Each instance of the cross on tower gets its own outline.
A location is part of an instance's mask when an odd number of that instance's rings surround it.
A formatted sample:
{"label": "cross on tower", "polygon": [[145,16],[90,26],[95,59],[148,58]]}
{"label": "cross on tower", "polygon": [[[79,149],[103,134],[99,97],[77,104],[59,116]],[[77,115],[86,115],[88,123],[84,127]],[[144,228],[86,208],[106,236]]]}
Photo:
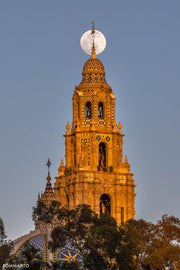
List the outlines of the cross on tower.
{"label": "cross on tower", "polygon": [[48,172],[49,172],[51,164],[49,157],[48,160],[47,164],[46,164],[48,168]]}

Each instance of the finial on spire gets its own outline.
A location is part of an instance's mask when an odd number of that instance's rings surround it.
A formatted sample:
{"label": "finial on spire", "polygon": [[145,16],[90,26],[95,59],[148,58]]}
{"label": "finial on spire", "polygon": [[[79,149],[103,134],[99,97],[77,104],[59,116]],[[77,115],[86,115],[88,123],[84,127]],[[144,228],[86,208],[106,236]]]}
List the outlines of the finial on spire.
{"label": "finial on spire", "polygon": [[63,159],[61,159],[61,162],[60,164],[63,168],[64,164]]}
{"label": "finial on spire", "polygon": [[48,161],[46,165],[47,165],[48,169],[48,175],[46,179],[47,179],[47,180],[49,184],[51,179],[50,174],[50,169],[51,163],[49,158],[48,157]]}
{"label": "finial on spire", "polygon": [[94,41],[94,36],[95,32],[94,21],[90,22],[92,23],[92,29],[91,33],[93,36],[93,40],[92,51],[91,56],[92,54],[92,58],[96,58],[95,54],[96,54],[95,50]]}
{"label": "finial on spire", "polygon": [[124,161],[124,165],[123,163],[125,169],[126,168],[129,172],[130,170],[130,164],[128,163],[128,159],[126,154]]}
{"label": "finial on spire", "polygon": [[90,22],[92,23],[92,30],[91,34],[94,34],[95,32],[94,21]]}
{"label": "finial on spire", "polygon": [[91,55],[91,58],[96,58],[96,54],[94,44],[94,40],[93,38],[93,43]]}
{"label": "finial on spire", "polygon": [[66,135],[70,135],[70,125],[68,120],[66,127]]}
{"label": "finial on spire", "polygon": [[62,158],[61,161],[60,165],[58,169],[59,176],[65,175],[64,174],[65,168],[64,163]]}
{"label": "finial on spire", "polygon": [[120,121],[119,120],[118,129],[119,133],[122,134],[122,130],[121,132],[122,126]]}
{"label": "finial on spire", "polygon": [[50,170],[51,163],[49,157],[48,160],[47,164],[46,164],[48,168],[48,173]]}

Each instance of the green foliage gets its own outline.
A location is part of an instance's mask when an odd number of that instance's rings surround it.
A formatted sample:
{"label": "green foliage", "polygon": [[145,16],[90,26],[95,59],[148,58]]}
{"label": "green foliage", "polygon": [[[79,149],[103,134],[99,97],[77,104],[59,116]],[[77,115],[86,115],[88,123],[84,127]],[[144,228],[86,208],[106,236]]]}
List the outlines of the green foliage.
{"label": "green foliage", "polygon": [[156,234],[158,241],[156,241],[156,248],[165,248],[169,246],[171,246],[172,242],[175,241],[180,244],[180,220],[177,218],[173,216],[163,215],[161,219],[157,221],[156,230]]}
{"label": "green foliage", "polygon": [[55,270],[81,270],[82,268],[79,262],[75,260],[74,261],[66,262],[62,264],[61,262],[51,262],[50,266],[49,264],[46,265],[46,269]]}
{"label": "green foliage", "polygon": [[10,244],[7,240],[7,236],[6,236],[4,224],[2,219],[0,216],[0,270],[2,267],[2,265],[8,261],[10,252],[10,246],[11,248]]}
{"label": "green foliage", "polygon": [[62,211],[62,207],[61,209],[60,206],[61,204],[57,201],[51,201],[53,202],[49,205],[47,205],[40,201],[39,200],[34,208],[33,206],[32,218],[34,222],[39,221],[41,221],[45,223],[51,223],[53,219],[54,221],[56,216],[56,215],[61,214],[58,212]]}
{"label": "green foliage", "polygon": [[48,264],[46,265],[46,269],[55,270],[61,270],[61,266],[60,262],[52,262],[52,260],[50,265]]}
{"label": "green foliage", "polygon": [[156,270],[160,270],[165,269],[166,262],[161,253],[155,252],[153,253],[149,256],[145,258],[144,263],[147,267],[148,265],[150,269]]}
{"label": "green foliage", "polygon": [[80,251],[83,256],[85,267],[90,270],[102,270],[106,269],[113,270],[160,270],[169,267],[169,269],[179,269],[180,265],[180,220],[173,216],[164,215],[155,225],[142,219],[138,220],[129,220],[123,225],[119,227],[117,224],[115,219],[106,214],[104,214],[99,217],[92,211],[88,205],[80,205],[74,209],[70,210],[64,208],[60,208],[55,202],[52,206],[39,205],[34,210],[36,218],[40,214],[39,220],[49,222],[52,217],[57,221],[57,226],[52,233],[52,240],[49,244],[52,250],[65,245],[67,241]]}
{"label": "green foliage", "polygon": [[1,217],[0,218],[0,246],[4,245],[4,243],[7,237],[5,233],[5,230],[3,221]]}
{"label": "green foliage", "polygon": [[123,228],[118,227],[115,219],[106,214],[102,215],[99,217],[92,211],[88,205],[78,205],[75,209],[69,210],[64,208],[57,211],[55,215],[59,220],[58,226],[53,231],[51,236],[52,240],[49,244],[52,250],[65,245],[66,241],[68,241],[82,253],[84,259],[85,265],[88,269],[96,269],[100,270],[109,269],[117,269],[118,266],[125,270],[133,269],[136,244],[135,244],[138,239],[139,235],[135,228],[129,225]]}
{"label": "green foliage", "polygon": [[[115,260],[117,251],[118,243],[120,243],[120,239],[121,235],[119,233],[118,228],[106,225],[100,225],[102,226],[97,226],[90,231],[88,236],[86,240],[86,244],[85,247],[88,251],[88,253],[92,256],[91,261],[93,261],[93,264],[97,267],[98,265],[96,261],[94,261],[96,257],[94,258],[93,259],[94,251],[96,252],[103,262],[102,267],[104,265],[107,267],[113,266],[117,263],[116,262]],[[91,251],[93,251],[93,254],[91,254]],[[85,258],[87,258],[86,255],[85,253]]]}
{"label": "green foliage", "polygon": [[62,265],[60,269],[61,270],[80,270],[81,268],[80,264],[76,261],[72,261],[74,262],[67,262]]}
{"label": "green foliage", "polygon": [[133,225],[140,234],[141,236],[139,241],[138,246],[136,257],[136,265],[145,269],[157,269],[157,270],[161,269],[165,269],[165,267],[169,267],[174,270],[178,266],[180,259],[180,221],[177,217],[171,216],[163,215],[161,219],[157,221],[157,224],[153,224],[149,222],[142,220],[131,220],[127,222]]}
{"label": "green foliage", "polygon": [[2,265],[8,261],[10,252],[10,248],[9,248],[8,244],[3,244],[5,245],[1,245],[0,248],[0,269],[2,269]]}
{"label": "green foliage", "polygon": [[22,255],[24,256],[24,259],[18,263],[25,263],[29,264],[29,265],[28,269],[33,270],[39,270],[43,268],[40,268],[44,265],[43,260],[39,253],[39,250],[37,249],[32,245],[28,243],[26,243],[22,251]]}

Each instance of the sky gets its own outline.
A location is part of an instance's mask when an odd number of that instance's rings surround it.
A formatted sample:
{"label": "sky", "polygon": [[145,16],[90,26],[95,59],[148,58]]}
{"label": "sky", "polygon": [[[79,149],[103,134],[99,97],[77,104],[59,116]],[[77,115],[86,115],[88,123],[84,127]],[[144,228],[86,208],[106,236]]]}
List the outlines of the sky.
{"label": "sky", "polygon": [[30,1],[18,0],[0,1],[0,215],[4,222],[7,236],[12,240],[34,229],[32,218],[32,208],[36,203],[38,196],[38,192],[44,192],[47,174],[47,159],[50,158],[52,183],[58,174],[58,168],[65,151],[63,134],[65,134],[67,121],[72,122],[72,97],[75,86],[80,83],[82,69],[89,56],[82,51],[79,44],[82,34],[91,28],[91,21],[95,21],[95,28],[105,35],[107,43],[106,49],[98,57],[104,65],[106,73],[106,80],[111,87],[116,98],[116,122],[121,121],[124,138],[124,155],[127,154],[136,185],[135,191],[137,195],[135,201],[136,219],[143,219],[154,222],[164,214],[173,215],[180,218],[180,174],[179,170],[180,158],[180,75],[180,15],[180,0],[153,0],[149,1],[139,0],[114,0],[110,1],[102,0],[81,1],[49,0]]}

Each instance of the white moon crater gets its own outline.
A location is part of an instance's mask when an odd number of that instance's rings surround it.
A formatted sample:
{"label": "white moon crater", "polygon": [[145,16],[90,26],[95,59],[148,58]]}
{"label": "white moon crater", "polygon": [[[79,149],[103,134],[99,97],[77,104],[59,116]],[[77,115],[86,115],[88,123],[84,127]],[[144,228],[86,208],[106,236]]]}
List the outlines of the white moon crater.
{"label": "white moon crater", "polygon": [[[89,30],[83,34],[80,40],[80,45],[83,51],[88,54],[91,55],[93,43],[93,37],[92,30]],[[94,42],[95,50],[96,54],[99,54],[104,51],[104,50],[106,46],[106,40],[104,36],[100,31],[96,30],[95,29],[94,38]]]}

